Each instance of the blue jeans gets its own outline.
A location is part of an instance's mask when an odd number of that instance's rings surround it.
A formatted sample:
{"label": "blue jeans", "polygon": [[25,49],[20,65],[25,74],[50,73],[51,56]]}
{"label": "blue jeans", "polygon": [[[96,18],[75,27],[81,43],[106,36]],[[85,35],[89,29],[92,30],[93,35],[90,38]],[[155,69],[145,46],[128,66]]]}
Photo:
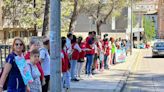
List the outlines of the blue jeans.
{"label": "blue jeans", "polygon": [[77,60],[71,60],[70,62],[71,66],[70,70],[71,74],[71,79],[76,79],[76,72]]}
{"label": "blue jeans", "polygon": [[87,54],[89,55],[86,55],[87,60],[86,65],[86,74],[90,75],[91,73],[93,60],[93,55]]}
{"label": "blue jeans", "polygon": [[61,73],[63,74],[62,79],[63,88],[70,88],[70,78],[71,80],[70,76],[71,78],[70,73],[69,71]]}
{"label": "blue jeans", "polygon": [[26,88],[19,88],[17,89],[7,88],[7,92],[26,92]]}
{"label": "blue jeans", "polygon": [[115,54],[116,53],[112,54],[112,63],[115,64],[116,63],[116,59]]}
{"label": "blue jeans", "polygon": [[108,67],[108,56],[106,55],[104,55],[104,68],[107,69]]}

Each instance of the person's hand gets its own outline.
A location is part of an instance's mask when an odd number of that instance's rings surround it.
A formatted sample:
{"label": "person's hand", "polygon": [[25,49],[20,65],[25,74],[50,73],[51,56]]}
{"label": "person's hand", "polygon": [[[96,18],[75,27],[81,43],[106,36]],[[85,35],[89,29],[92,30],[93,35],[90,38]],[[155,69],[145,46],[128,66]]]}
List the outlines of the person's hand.
{"label": "person's hand", "polygon": [[0,88],[0,92],[3,92],[3,88],[1,86]]}
{"label": "person's hand", "polygon": [[85,48],[87,49],[81,49],[85,51],[90,51],[92,49]]}
{"label": "person's hand", "polygon": [[28,85],[26,88],[26,92],[30,92],[30,87]]}
{"label": "person's hand", "polygon": [[45,79],[43,76],[42,85],[42,86],[46,84]]}

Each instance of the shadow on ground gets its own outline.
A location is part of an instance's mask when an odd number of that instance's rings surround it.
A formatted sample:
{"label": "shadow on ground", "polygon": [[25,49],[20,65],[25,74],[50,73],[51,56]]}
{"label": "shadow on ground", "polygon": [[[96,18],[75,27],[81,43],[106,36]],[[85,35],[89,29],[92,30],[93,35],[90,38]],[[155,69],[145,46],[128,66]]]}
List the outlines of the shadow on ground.
{"label": "shadow on ground", "polygon": [[164,58],[164,56],[158,56],[154,57],[150,56],[146,56],[143,58]]}
{"label": "shadow on ground", "polygon": [[131,74],[131,75],[128,79],[128,81],[124,88],[121,92],[164,92],[164,74],[156,75],[158,74],[152,74],[154,73],[148,74],[139,73],[135,74]]}

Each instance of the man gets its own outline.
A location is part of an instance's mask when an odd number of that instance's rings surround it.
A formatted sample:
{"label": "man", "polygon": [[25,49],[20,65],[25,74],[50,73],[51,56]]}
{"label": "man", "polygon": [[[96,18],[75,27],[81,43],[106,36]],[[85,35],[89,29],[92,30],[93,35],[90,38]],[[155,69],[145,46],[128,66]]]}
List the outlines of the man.
{"label": "man", "polygon": [[89,32],[89,35],[86,39],[86,48],[90,50],[86,51],[86,56],[87,60],[86,65],[86,73],[88,77],[92,77],[92,68],[94,53],[94,44],[93,46],[94,42],[94,38],[95,40],[94,35],[95,37],[96,33],[92,31],[93,32]]}
{"label": "man", "polygon": [[41,64],[44,74],[45,81],[45,85],[42,86],[42,92],[48,92],[48,89],[50,77],[50,59],[49,48],[50,50],[49,38],[45,37],[43,40],[43,44],[44,46],[39,49],[40,51],[40,56]]}
{"label": "man", "polygon": [[66,42],[66,51],[68,54],[70,59],[72,53],[72,49],[71,40],[73,39],[73,35],[70,31],[67,35]]}

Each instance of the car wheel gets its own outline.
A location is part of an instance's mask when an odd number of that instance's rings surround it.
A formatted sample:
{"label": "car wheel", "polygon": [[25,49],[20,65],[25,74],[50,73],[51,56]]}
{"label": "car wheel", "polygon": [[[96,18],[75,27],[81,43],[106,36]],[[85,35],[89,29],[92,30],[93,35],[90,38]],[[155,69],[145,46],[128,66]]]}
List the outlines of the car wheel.
{"label": "car wheel", "polygon": [[152,58],[156,58],[158,56],[154,55],[153,54]]}

